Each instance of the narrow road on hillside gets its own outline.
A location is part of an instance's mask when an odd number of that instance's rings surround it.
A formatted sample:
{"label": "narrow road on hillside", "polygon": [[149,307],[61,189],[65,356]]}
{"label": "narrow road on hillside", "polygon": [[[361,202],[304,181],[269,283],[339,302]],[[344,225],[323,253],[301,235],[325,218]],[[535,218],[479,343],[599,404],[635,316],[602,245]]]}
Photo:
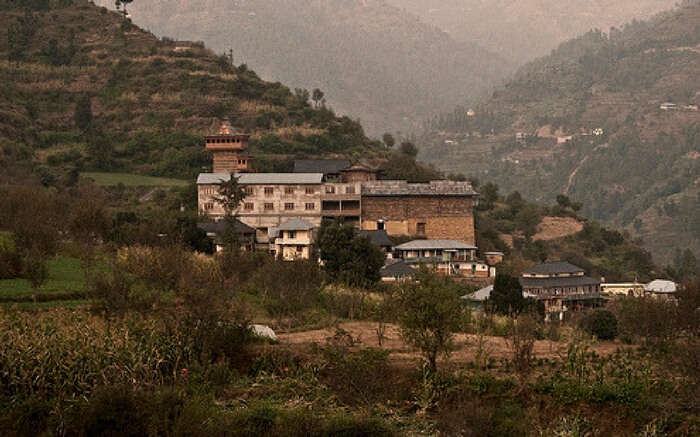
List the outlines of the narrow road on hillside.
{"label": "narrow road on hillside", "polygon": [[587,155],[572,172],[569,176],[568,180],[568,184],[565,190],[565,194],[568,195],[574,179],[577,173],[582,166],[586,163],[588,159]]}

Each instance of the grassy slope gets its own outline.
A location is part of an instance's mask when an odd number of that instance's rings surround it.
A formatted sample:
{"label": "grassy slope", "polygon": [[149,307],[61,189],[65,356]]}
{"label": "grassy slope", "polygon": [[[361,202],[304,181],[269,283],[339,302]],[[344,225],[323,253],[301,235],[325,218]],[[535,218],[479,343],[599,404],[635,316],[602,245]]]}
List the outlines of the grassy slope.
{"label": "grassy slope", "polygon": [[[660,261],[669,262],[676,247],[689,247],[700,254],[699,216],[697,175],[700,171],[697,153],[700,148],[700,111],[660,111],[659,104],[668,100],[681,104],[698,103],[697,78],[700,74],[700,6],[696,5],[658,17],[646,24],[639,23],[612,37],[594,32],[561,45],[552,55],[525,66],[505,88],[497,92],[478,112],[492,112],[501,123],[494,138],[482,139],[459,137],[465,128],[464,117],[446,117],[438,126],[457,139],[458,145],[443,145],[444,138],[432,134],[432,144],[423,155],[445,171],[460,171],[499,183],[506,190],[520,190],[527,198],[550,202],[556,194],[566,192],[577,201],[583,202],[586,215],[626,229],[643,239]],[[576,141],[568,146],[557,145],[555,139],[541,137],[525,146],[517,145],[513,140],[515,132],[534,132],[549,125],[561,135],[576,133],[581,129],[605,128],[606,137]]]}
{"label": "grassy slope", "polygon": [[[84,276],[79,260],[68,256],[58,256],[48,262],[48,280],[41,286],[36,294],[49,297],[49,295],[65,295],[83,292],[85,283]],[[33,295],[34,293],[28,281],[24,279],[12,279],[8,280],[0,280],[0,301],[6,301]]]}
{"label": "grassy slope", "polygon": [[179,187],[188,185],[188,181],[179,179],[152,177],[133,174],[123,173],[88,172],[82,172],[81,177],[91,179],[99,186],[113,186],[121,184],[125,186],[160,187]]}
{"label": "grassy slope", "polygon": [[[133,25],[118,14],[80,0],[75,0],[71,6],[58,6],[59,2],[51,2],[52,10],[33,12],[35,30],[23,52],[25,58],[19,62],[8,62],[9,40],[0,36],[0,124],[0,161],[8,170],[4,177],[25,178],[40,166],[44,173],[75,166],[80,170],[102,169],[125,171],[161,176],[191,177],[210,163],[210,157],[203,149],[202,135],[213,131],[219,118],[230,118],[234,126],[253,135],[252,148],[254,153],[264,153],[267,161],[280,154],[287,158],[296,154],[320,155],[373,156],[381,153],[365,136],[359,124],[347,118],[339,118],[326,109],[316,109],[281,84],[265,82],[245,67],[232,67],[228,61],[200,45],[189,44],[186,50],[176,50],[177,42],[159,39]],[[91,135],[83,135],[74,125],[74,110],[79,99],[84,93],[90,96],[94,117]],[[25,13],[0,1],[0,27],[6,29],[20,22]],[[75,54],[66,63],[49,57],[50,41],[56,40],[59,53],[69,53],[72,34]],[[98,163],[94,158],[101,148],[108,150],[106,162]]]}

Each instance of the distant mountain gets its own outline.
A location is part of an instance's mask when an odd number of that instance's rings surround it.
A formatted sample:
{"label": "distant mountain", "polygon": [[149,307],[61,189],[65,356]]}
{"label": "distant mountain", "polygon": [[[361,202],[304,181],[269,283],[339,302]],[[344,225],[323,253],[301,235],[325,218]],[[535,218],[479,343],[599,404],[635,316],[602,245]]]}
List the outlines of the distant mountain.
{"label": "distant mountain", "polygon": [[[371,133],[414,129],[424,120],[443,108],[486,95],[498,81],[512,71],[514,65],[468,41],[457,42],[444,32],[381,0],[152,0],[135,2],[128,7],[134,22],[161,35],[190,40],[200,40],[221,53],[232,49],[236,63],[245,63],[267,79],[283,81],[293,87],[319,88],[325,92],[329,104],[340,112],[360,119]],[[103,5],[114,7],[112,0],[102,0]]]}
{"label": "distant mountain", "polygon": [[627,230],[644,241],[658,259],[669,262],[677,249],[689,248],[700,255],[700,81],[700,6],[697,2],[643,22],[638,22],[609,34],[593,31],[563,44],[550,55],[524,66],[504,88],[496,91],[491,100],[470,110],[463,108],[435,119],[424,139],[427,145],[420,155],[445,171],[460,172],[498,183],[504,190],[519,190],[528,198],[551,202],[557,194],[564,193],[583,203],[583,212],[588,216]]}
{"label": "distant mountain", "polygon": [[217,128],[220,119],[228,117],[236,128],[252,134],[251,146],[259,170],[275,168],[278,158],[290,159],[296,155],[322,156],[337,155],[366,158],[387,153],[384,149],[367,138],[360,124],[346,117],[338,117],[324,106],[311,104],[308,94],[295,92],[280,83],[266,82],[245,66],[234,67],[227,57],[217,55],[200,44],[160,39],[134,25],[120,14],[97,6],[86,0],[62,1],[36,1],[19,7],[15,1],[0,0],[0,28],[9,30],[0,37],[0,171],[0,182],[16,182],[37,177],[47,184],[76,170],[104,170],[189,178],[210,164],[210,158],[204,149],[202,136]]}
{"label": "distant mountain", "polygon": [[387,0],[390,4],[400,7],[445,31],[456,40],[475,42],[483,47],[508,59],[522,63],[547,54],[560,43],[595,28],[606,31],[613,26],[619,26],[633,19],[645,19],[654,14],[675,6],[679,0],[467,0]]}

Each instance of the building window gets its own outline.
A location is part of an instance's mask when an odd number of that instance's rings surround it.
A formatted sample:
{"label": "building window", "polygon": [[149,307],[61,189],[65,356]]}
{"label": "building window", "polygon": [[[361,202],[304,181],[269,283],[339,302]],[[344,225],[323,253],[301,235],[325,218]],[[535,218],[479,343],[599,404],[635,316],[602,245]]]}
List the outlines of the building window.
{"label": "building window", "polygon": [[350,186],[346,187],[346,194],[355,194],[355,187],[353,186]]}
{"label": "building window", "polygon": [[335,187],[333,186],[328,185],[327,187],[326,185],[326,193],[329,194],[334,194],[335,192]]}
{"label": "building window", "polygon": [[288,234],[288,239],[296,239],[296,231],[289,231]]}
{"label": "building window", "polygon": [[315,188],[313,187],[306,187],[305,192],[307,194],[315,194]]}
{"label": "building window", "polygon": [[265,187],[264,190],[264,192],[266,196],[270,196],[273,195],[274,191],[274,188],[272,187]]}
{"label": "building window", "polygon": [[287,210],[294,210],[294,203],[285,203],[284,205],[284,209]]}
{"label": "building window", "polygon": [[285,187],[285,189],[284,191],[286,195],[293,195],[295,191],[294,187]]}
{"label": "building window", "polygon": [[378,222],[377,220],[377,230],[384,230],[385,228],[385,224],[383,220],[379,220]]}
{"label": "building window", "polygon": [[264,210],[269,211],[273,210],[274,208],[274,204],[272,203],[265,203],[264,206]]}
{"label": "building window", "polygon": [[254,204],[252,203],[245,203],[244,208],[245,210],[249,210],[249,211],[254,209]]}
{"label": "building window", "polygon": [[206,210],[212,210],[214,208],[214,204],[211,202],[207,202],[209,203],[205,203],[204,208]]}
{"label": "building window", "polygon": [[313,203],[306,203],[305,206],[305,210],[314,210],[315,208],[315,204]]}
{"label": "building window", "polygon": [[254,188],[250,186],[246,186],[244,189],[244,193],[247,195],[254,195]]}
{"label": "building window", "polygon": [[417,234],[420,235],[425,235],[426,233],[426,223],[417,223]]}
{"label": "building window", "polygon": [[297,253],[301,254],[303,251],[304,246],[296,246],[296,249]]}

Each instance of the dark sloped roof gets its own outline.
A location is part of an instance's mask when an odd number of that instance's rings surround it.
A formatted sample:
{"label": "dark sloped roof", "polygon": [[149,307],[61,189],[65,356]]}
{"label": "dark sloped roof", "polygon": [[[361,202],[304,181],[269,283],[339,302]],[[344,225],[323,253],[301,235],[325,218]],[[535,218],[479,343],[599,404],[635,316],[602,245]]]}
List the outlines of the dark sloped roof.
{"label": "dark sloped roof", "polygon": [[600,281],[596,279],[586,276],[573,276],[569,277],[539,278],[519,277],[520,283],[523,288],[557,288],[574,287],[592,285],[600,285]]}
{"label": "dark sloped roof", "polygon": [[564,261],[557,262],[550,262],[539,264],[522,273],[531,274],[536,274],[545,275],[581,273],[585,271],[579,267]]}
{"label": "dark sloped roof", "polygon": [[399,261],[385,266],[380,270],[380,274],[382,278],[395,278],[410,277],[415,275],[415,271],[403,261]]}
{"label": "dark sloped roof", "polygon": [[294,160],[294,173],[313,173],[334,174],[338,174],[344,169],[350,166],[350,161],[343,159],[308,159],[304,160]]}
{"label": "dark sloped roof", "polygon": [[[197,224],[198,228],[201,229],[207,233],[216,233],[216,234],[224,232],[226,228],[226,224],[224,220],[222,220],[215,222],[201,222]],[[255,229],[247,225],[239,220],[236,220],[234,226],[235,232],[243,234],[253,234],[257,231]]]}
{"label": "dark sloped roof", "polygon": [[386,230],[360,230],[357,234],[361,237],[365,237],[369,238],[372,243],[378,246],[382,247],[393,246],[393,243],[388,236]]}

